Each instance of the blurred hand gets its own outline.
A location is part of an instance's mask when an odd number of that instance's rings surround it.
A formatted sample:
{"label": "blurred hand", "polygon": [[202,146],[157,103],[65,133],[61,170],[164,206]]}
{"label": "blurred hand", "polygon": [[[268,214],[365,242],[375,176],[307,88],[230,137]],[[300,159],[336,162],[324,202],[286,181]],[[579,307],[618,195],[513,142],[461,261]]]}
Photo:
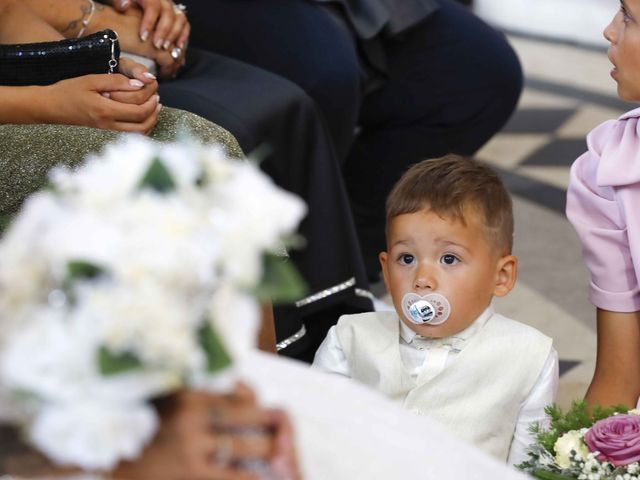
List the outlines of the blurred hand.
{"label": "blurred hand", "polygon": [[218,395],[202,392],[183,392],[170,399],[170,404],[160,407],[162,419],[160,430],[141,458],[134,462],[123,462],[114,473],[116,478],[167,480],[257,480],[262,477],[283,480],[299,480],[292,430],[284,412],[259,408],[250,390],[240,384],[231,395]]}

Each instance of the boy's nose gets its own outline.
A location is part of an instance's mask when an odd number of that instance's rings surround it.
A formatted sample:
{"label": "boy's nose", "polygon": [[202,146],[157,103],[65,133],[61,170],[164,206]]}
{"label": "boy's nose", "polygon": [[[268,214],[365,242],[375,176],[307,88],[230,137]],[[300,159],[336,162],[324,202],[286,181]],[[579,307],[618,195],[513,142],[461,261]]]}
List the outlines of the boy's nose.
{"label": "boy's nose", "polygon": [[419,266],[416,272],[416,275],[414,281],[414,287],[417,292],[424,290],[435,290],[437,286],[435,276],[432,268],[427,267],[423,266]]}

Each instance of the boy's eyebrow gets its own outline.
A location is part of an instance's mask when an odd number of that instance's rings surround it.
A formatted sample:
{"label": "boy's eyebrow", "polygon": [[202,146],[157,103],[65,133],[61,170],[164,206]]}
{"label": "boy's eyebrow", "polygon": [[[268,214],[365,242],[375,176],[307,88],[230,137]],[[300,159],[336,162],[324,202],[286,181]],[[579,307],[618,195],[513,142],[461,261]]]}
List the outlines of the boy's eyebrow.
{"label": "boy's eyebrow", "polygon": [[623,9],[628,13],[634,13],[632,9],[629,7],[625,1],[626,0],[620,0],[620,4]]}
{"label": "boy's eyebrow", "polygon": [[[442,246],[455,246],[463,249],[468,252],[470,250],[464,245],[451,240],[445,239],[436,238],[434,243],[439,244]],[[395,242],[391,246],[391,249],[399,245],[411,246],[413,245],[413,241],[401,239]]]}
{"label": "boy's eyebrow", "polygon": [[469,250],[465,245],[449,240],[442,240],[436,239],[437,244],[438,242],[445,246],[447,246],[452,245],[463,249],[467,251],[469,251]]}
{"label": "boy's eyebrow", "polygon": [[393,247],[394,247],[398,245],[408,245],[406,246],[412,245],[413,242],[406,240],[405,240],[402,239],[395,242],[390,246]]}

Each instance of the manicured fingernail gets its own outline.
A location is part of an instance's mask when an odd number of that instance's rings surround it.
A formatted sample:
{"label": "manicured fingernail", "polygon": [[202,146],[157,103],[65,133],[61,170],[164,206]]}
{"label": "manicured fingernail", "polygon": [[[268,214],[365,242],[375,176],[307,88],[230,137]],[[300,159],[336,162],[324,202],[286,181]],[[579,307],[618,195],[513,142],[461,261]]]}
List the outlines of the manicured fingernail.
{"label": "manicured fingernail", "polygon": [[121,3],[121,8],[124,9],[128,7],[130,3],[129,0],[123,0]]}
{"label": "manicured fingernail", "polygon": [[145,31],[142,32],[140,36],[141,41],[145,42],[148,38],[149,36],[149,32],[145,30]]}
{"label": "manicured fingernail", "polygon": [[149,72],[144,72],[143,75],[145,77],[154,80],[156,79],[156,76]]}
{"label": "manicured fingernail", "polygon": [[156,94],[152,97],[154,97],[154,101],[158,102],[159,103],[160,98],[158,94]]}
{"label": "manicured fingernail", "polygon": [[140,88],[144,86],[144,83],[139,80],[135,79],[130,79],[129,82],[130,86],[138,88]]}
{"label": "manicured fingernail", "polygon": [[159,112],[162,108],[163,105],[160,103],[159,102],[156,108],[156,112]]}
{"label": "manicured fingernail", "polygon": [[163,44],[163,40],[161,39],[159,39],[154,42],[154,44],[155,48],[159,49],[161,48]]}
{"label": "manicured fingernail", "polygon": [[180,41],[177,46],[182,49],[186,48],[185,47],[185,41]]}
{"label": "manicured fingernail", "polygon": [[101,95],[106,98],[110,98],[110,96],[111,96],[109,92],[102,92]]}
{"label": "manicured fingernail", "polygon": [[165,41],[163,45],[163,49],[166,50],[168,49],[171,43],[167,40],[168,41]]}

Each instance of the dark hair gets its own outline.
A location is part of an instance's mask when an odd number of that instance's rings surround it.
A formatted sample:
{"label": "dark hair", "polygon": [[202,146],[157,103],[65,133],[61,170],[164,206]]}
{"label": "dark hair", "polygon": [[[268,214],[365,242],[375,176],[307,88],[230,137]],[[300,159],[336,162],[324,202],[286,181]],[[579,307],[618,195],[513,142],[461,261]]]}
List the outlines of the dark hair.
{"label": "dark hair", "polygon": [[484,215],[484,227],[489,241],[504,254],[511,254],[513,239],[513,218],[511,198],[498,175],[488,166],[468,157],[450,154],[440,158],[426,160],[412,166],[394,186],[386,202],[386,228],[388,236],[390,221],[401,214],[414,213],[427,208],[440,216],[452,218],[466,224],[464,214],[470,208],[475,208]]}

